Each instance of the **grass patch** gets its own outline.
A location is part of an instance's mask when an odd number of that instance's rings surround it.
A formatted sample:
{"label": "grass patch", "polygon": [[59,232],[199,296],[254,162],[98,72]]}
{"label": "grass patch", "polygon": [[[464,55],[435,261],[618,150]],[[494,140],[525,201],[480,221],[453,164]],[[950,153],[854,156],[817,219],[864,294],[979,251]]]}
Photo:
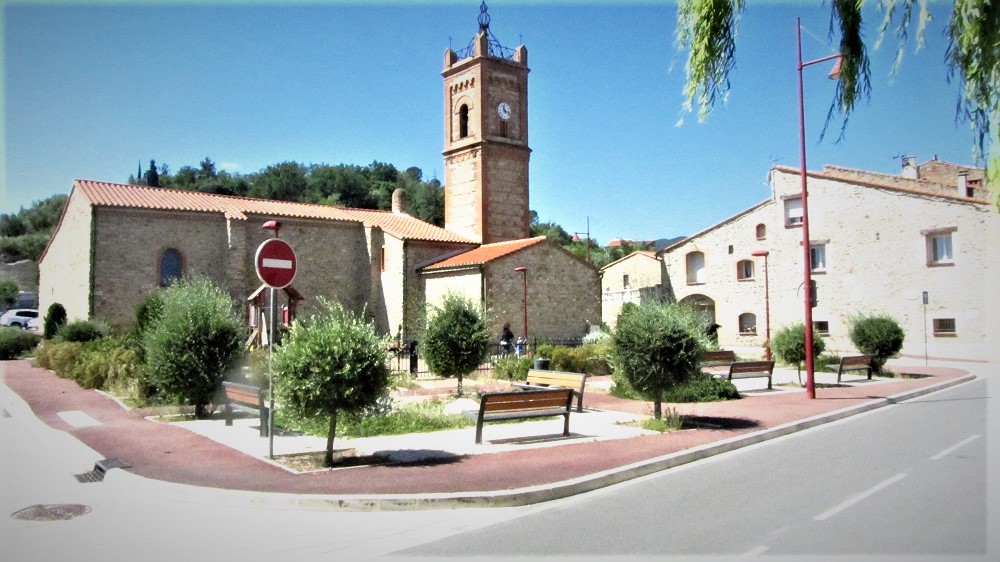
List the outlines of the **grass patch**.
{"label": "grass patch", "polygon": [[[336,437],[354,438],[431,432],[475,426],[475,422],[461,414],[445,414],[444,403],[436,399],[430,399],[425,401],[413,402],[399,407],[391,406],[388,410],[370,414],[365,416],[342,415],[338,417]],[[293,418],[278,408],[275,412],[275,424],[287,429],[315,436],[326,437],[330,420],[320,418],[308,419]]]}
{"label": "grass patch", "polygon": [[640,427],[647,430],[662,432],[668,432],[681,430],[683,426],[683,419],[674,408],[667,408],[662,414],[661,419],[649,418],[645,419],[640,422]]}

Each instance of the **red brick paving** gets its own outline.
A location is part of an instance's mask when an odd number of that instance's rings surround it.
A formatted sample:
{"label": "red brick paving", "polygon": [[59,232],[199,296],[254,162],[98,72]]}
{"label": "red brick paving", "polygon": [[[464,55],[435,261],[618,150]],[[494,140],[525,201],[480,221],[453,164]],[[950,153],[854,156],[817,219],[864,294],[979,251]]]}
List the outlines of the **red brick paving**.
{"label": "red brick paving", "polygon": [[[95,391],[82,389],[73,382],[33,366],[28,359],[1,363],[4,382],[28,403],[36,416],[51,427],[69,433],[105,457],[120,457],[133,465],[128,471],[153,479],[209,487],[270,492],[332,494],[413,494],[505,490],[552,483],[600,472],[766,428],[770,428],[960,377],[967,372],[943,367],[911,367],[906,371],[930,376],[833,388],[817,388],[817,399],[809,401],[804,392],[778,392],[746,395],[742,400],[670,405],[685,415],[747,420],[756,426],[744,429],[702,429],[607,441],[579,443],[509,452],[463,456],[452,462],[422,465],[370,466],[295,475],[268,463],[181,428],[145,420],[140,412],[126,410],[109,397]],[[624,400],[596,392],[587,392],[584,405],[589,408],[650,413],[651,403]],[[57,416],[57,412],[81,410],[101,422],[100,426],[74,428]],[[428,442],[426,449],[434,449],[434,442]]]}

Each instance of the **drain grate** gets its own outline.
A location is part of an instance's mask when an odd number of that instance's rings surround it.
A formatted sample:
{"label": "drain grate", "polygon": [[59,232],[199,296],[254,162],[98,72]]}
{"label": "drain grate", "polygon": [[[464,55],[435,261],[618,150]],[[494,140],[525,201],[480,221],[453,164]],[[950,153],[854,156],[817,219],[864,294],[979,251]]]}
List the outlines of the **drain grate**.
{"label": "drain grate", "polygon": [[75,478],[81,483],[102,482],[107,471],[113,468],[128,468],[132,466],[119,458],[113,457],[114,458],[103,459],[96,462],[93,470],[88,472],[75,475]]}
{"label": "drain grate", "polygon": [[49,521],[66,520],[89,513],[92,509],[88,506],[79,504],[37,504],[20,510],[13,513],[11,517],[15,519],[33,521]]}

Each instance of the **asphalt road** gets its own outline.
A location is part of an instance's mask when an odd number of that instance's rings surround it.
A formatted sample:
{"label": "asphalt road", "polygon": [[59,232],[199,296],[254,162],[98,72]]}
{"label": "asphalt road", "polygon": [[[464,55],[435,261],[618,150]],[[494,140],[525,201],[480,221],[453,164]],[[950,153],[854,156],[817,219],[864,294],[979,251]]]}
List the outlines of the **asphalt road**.
{"label": "asphalt road", "polygon": [[554,503],[534,513],[395,553],[402,556],[433,557],[465,557],[478,554],[496,558],[525,557],[640,557],[728,555],[949,556],[985,557],[987,550],[987,381],[981,378],[971,383],[720,456],[581,497]]}

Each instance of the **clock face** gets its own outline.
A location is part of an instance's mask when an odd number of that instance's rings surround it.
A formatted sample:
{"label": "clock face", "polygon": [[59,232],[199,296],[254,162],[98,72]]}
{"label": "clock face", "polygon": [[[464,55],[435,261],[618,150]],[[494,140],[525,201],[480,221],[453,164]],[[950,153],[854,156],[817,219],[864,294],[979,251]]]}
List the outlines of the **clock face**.
{"label": "clock face", "polygon": [[497,112],[499,116],[502,120],[507,120],[511,117],[512,113],[512,109],[510,105],[506,102],[500,102],[497,107]]}

